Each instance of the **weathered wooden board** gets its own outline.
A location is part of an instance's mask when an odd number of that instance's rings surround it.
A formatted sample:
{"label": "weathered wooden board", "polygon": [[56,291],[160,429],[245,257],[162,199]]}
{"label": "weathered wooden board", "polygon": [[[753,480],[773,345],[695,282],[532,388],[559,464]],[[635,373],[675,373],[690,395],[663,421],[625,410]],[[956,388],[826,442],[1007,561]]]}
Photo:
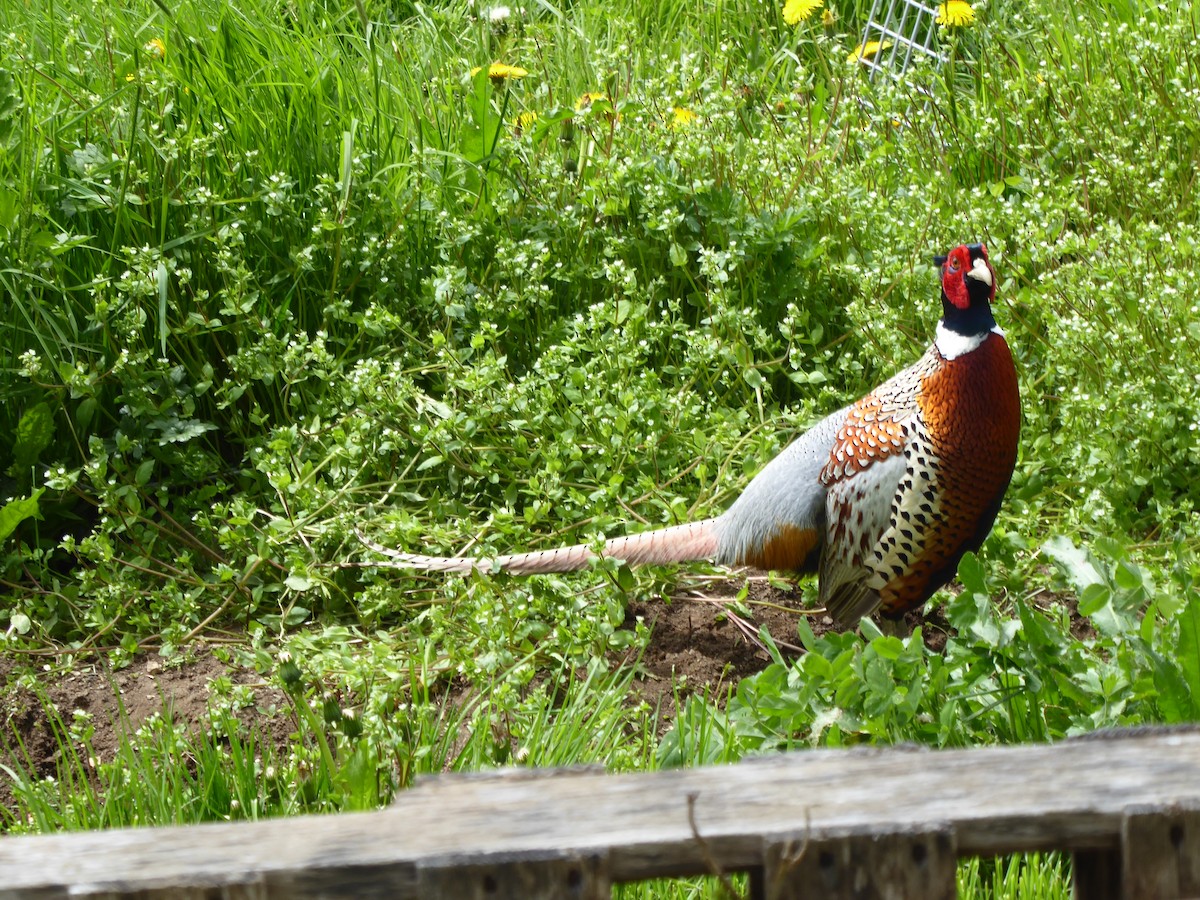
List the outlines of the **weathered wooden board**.
{"label": "weathered wooden board", "polygon": [[[240,897],[433,896],[432,889],[462,871],[463,896],[515,896],[523,884],[535,896],[601,896],[611,882],[763,867],[771,853],[800,836],[820,847],[850,836],[851,856],[905,836],[930,835],[925,857],[940,880],[945,839],[963,856],[1040,849],[1119,852],[1123,839],[1141,835],[1172,866],[1179,889],[1195,883],[1196,810],[1200,808],[1200,731],[1159,731],[1045,745],[932,752],[905,748],[800,752],[751,760],[732,766],[633,774],[514,772],[429,779],[401,796],[390,809],[376,813],[0,839],[0,897],[125,896],[236,896]],[[1164,826],[1167,850],[1140,819],[1124,817],[1130,809],[1171,808],[1176,818]],[[552,864],[535,873],[541,860]]]}
{"label": "weathered wooden board", "polygon": [[955,900],[957,860],[953,831],[936,823],[930,823],[917,832],[904,831],[855,835],[848,838],[807,839],[802,835],[786,842],[772,842],[766,849],[762,894],[766,900],[931,900]]}
{"label": "weathered wooden board", "polygon": [[1182,809],[1169,806],[1165,808],[1138,807],[1128,812],[1123,823],[1121,851],[1123,883],[1123,896],[1129,900],[1163,900],[1167,898],[1200,898],[1200,808]]}

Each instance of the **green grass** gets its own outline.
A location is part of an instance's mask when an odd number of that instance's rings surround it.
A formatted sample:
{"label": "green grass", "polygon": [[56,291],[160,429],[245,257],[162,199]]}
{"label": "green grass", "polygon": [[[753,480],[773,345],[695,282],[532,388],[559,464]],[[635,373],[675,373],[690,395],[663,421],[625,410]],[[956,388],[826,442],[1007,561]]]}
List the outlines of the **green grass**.
{"label": "green grass", "polygon": [[[420,771],[601,760],[616,770],[734,759],[775,748],[911,740],[942,746],[1055,739],[1101,726],[1200,719],[1200,614],[1196,482],[1200,459],[1197,197],[1197,11],[1185,6],[992,2],[949,45],[951,64],[912,75],[935,99],[913,106],[911,85],[870,87],[846,61],[867,4],[836,1],[837,23],[784,26],[776,7],[740,0],[535,3],[494,22],[485,6],[128,0],[124,5],[31,2],[0,7],[0,286],[9,321],[0,350],[0,579],[3,652],[22,662],[102,653],[119,665],[141,650],[172,657],[204,635],[240,634],[239,656],[292,692],[299,729],[293,748],[272,763],[255,731],[181,736],[167,721],[129,742],[125,766],[148,774],[122,787],[87,765],[86,738],[60,722],[64,767],[52,784],[25,775],[8,827],[43,830],[235,816],[344,809],[383,803]],[[937,598],[956,633],[942,654],[884,635],[800,636],[810,653],[792,665],[779,658],[720,705],[693,696],[661,741],[645,709],[626,703],[629,670],[604,672],[611,654],[644,644],[645,628],[621,629],[628,600],[660,597],[672,573],[605,568],[573,577],[441,579],[372,569],[352,527],[404,549],[511,551],[685,520],[719,511],[792,434],[912,360],[929,340],[936,308],[927,256],[966,239],[986,240],[1001,277],[998,315],[1017,356],[1025,411],[1021,455],[1004,509],[979,558],[963,562],[963,594]],[[1057,859],[963,866],[966,895],[1057,896],[1065,882]],[[1095,632],[1078,638],[1054,596],[1074,600]],[[490,61],[523,66],[529,75],[491,83]],[[478,701],[445,706],[449,685]],[[695,121],[673,128],[673,108],[694,110]]]}
{"label": "green grass", "polygon": [[[626,699],[632,670],[549,677],[508,706],[483,693],[458,702],[431,696],[414,684],[408,702],[397,707],[395,687],[374,691],[367,705],[343,705],[345,698],[308,678],[298,666],[280,675],[291,702],[286,714],[295,728],[283,747],[263,723],[245,725],[236,714],[238,699],[227,687],[219,689],[206,722],[177,722],[168,706],[134,729],[121,710],[118,748],[107,758],[93,747],[94,715],[75,709],[68,720],[43,692],[36,696],[57,748],[52,776],[44,775],[18,735],[7,735],[0,743],[15,796],[15,809],[0,808],[6,832],[29,833],[155,824],[180,824],[379,808],[420,775],[507,765],[556,766],[595,762],[615,771],[649,766],[654,741],[650,709],[632,709]],[[326,657],[320,677],[327,678],[337,665]]]}

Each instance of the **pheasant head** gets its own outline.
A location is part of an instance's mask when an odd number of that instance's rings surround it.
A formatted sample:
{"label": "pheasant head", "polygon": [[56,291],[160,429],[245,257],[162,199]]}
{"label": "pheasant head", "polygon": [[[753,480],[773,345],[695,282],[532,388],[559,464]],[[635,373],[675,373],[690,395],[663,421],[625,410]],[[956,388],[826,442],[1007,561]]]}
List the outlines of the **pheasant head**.
{"label": "pheasant head", "polygon": [[947,255],[934,257],[934,263],[940,267],[944,317],[938,328],[938,347],[949,359],[974,347],[988,333],[997,327],[991,308],[996,292],[996,278],[983,243],[959,245]]}

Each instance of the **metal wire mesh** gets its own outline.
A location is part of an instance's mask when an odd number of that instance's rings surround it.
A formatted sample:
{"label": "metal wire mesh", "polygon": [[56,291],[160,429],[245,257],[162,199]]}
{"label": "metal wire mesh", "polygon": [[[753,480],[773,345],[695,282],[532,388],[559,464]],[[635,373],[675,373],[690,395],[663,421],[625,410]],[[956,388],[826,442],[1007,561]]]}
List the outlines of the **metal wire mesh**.
{"label": "metal wire mesh", "polygon": [[[936,9],[914,0],[874,0],[863,33],[859,62],[869,69],[869,78],[873,80],[879,72],[885,72],[895,77],[905,72],[915,58],[925,57],[936,65],[945,62],[945,56],[938,50],[937,39]],[[878,42],[880,48],[870,55],[866,51],[872,42]]]}

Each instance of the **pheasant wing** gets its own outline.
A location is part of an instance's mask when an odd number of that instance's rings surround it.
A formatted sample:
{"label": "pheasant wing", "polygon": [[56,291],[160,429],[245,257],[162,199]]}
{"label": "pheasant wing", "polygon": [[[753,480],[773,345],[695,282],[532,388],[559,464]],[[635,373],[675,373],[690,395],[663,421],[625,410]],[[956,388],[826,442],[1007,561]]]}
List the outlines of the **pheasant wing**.
{"label": "pheasant wing", "polygon": [[722,564],[801,572],[815,572],[825,534],[826,490],[818,477],[829,459],[829,449],[851,408],[847,407],[825,418],[791,443],[758,473],[738,499],[716,522],[718,544],[717,561]]}
{"label": "pheasant wing", "polygon": [[875,610],[881,603],[878,546],[891,524],[893,509],[904,491],[909,490],[908,451],[920,427],[916,398],[928,355],[916,365],[900,373],[852,406],[838,431],[819,480],[826,486],[826,544],[819,575],[821,600],[833,617],[843,624],[852,624]]}

